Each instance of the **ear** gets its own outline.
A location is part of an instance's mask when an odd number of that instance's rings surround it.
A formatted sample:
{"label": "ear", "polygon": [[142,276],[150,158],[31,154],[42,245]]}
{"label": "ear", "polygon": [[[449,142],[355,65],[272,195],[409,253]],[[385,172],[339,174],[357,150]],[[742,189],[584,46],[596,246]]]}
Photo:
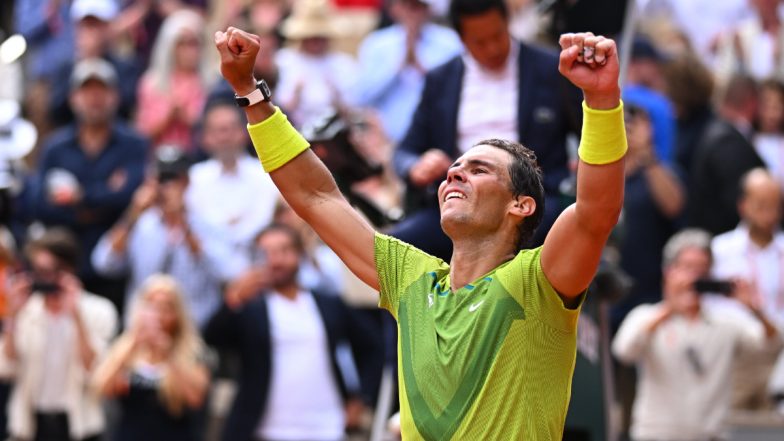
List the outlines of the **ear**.
{"label": "ear", "polygon": [[536,202],[532,197],[520,195],[516,197],[514,202],[511,204],[508,212],[512,215],[521,219],[521,220],[530,216],[533,215],[536,209]]}

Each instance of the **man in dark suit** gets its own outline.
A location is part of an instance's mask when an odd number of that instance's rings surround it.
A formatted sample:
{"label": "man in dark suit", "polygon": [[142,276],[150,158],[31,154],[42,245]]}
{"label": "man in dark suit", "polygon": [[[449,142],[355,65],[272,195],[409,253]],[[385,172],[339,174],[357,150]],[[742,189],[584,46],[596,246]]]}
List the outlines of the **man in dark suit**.
{"label": "man in dark suit", "polygon": [[[379,383],[383,355],[379,331],[347,307],[339,298],[305,291],[297,283],[297,273],[303,250],[301,239],[297,232],[287,226],[275,224],[262,231],[256,240],[257,254],[265,256],[263,263],[256,265],[227,288],[224,305],[209,322],[205,331],[205,341],[219,349],[236,351],[241,365],[237,393],[223,429],[222,439],[226,441],[296,441],[313,439],[338,441],[344,438],[344,429],[356,418],[357,410],[362,408],[362,398],[369,401]],[[357,370],[345,354],[353,354]]]}
{"label": "man in dark suit", "polygon": [[398,225],[393,235],[442,258],[451,256],[450,242],[440,228],[435,188],[443,177],[452,161],[478,141],[488,138],[505,138],[517,140],[535,152],[544,174],[544,185],[546,196],[544,220],[534,239],[534,244],[540,244],[550,226],[562,209],[559,186],[569,176],[566,140],[567,133],[580,125],[579,92],[557,74],[558,58],[555,53],[514,41],[508,31],[508,13],[504,0],[454,0],[450,7],[450,18],[468,53],[457,57],[428,73],[420,102],[406,136],[396,149],[394,163],[396,172],[407,182],[409,217]]}
{"label": "man in dark suit", "polygon": [[766,167],[750,140],[753,134],[753,123],[757,109],[757,87],[753,78],[738,75],[732,78],[726,87],[718,109],[719,116],[709,123],[695,150],[690,178],[688,208],[688,225],[704,229],[715,235],[735,229],[740,220],[737,210],[737,206],[741,192],[741,177],[753,168]]}

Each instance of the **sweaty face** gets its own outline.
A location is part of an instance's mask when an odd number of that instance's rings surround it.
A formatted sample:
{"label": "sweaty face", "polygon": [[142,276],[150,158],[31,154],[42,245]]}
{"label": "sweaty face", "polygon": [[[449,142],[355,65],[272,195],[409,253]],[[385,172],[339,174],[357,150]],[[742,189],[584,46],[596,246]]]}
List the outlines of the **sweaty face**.
{"label": "sweaty face", "polygon": [[493,10],[481,14],[464,17],[460,19],[461,39],[468,52],[485,69],[495,71],[503,69],[509,55],[511,42],[507,21],[499,11]]}
{"label": "sweaty face", "polygon": [[441,225],[447,235],[454,239],[462,235],[498,231],[505,218],[505,214],[515,199],[510,189],[510,177],[508,169],[512,156],[505,151],[492,146],[480,145],[473,148],[454,162],[448,171],[446,180],[441,183],[438,194],[441,213]]}
{"label": "sweaty face", "polygon": [[292,237],[286,231],[273,230],[267,232],[260,237],[257,243],[257,247],[264,253],[266,264],[270,270],[272,281],[272,286],[275,288],[282,287],[292,283],[295,283],[299,265],[300,253]]}

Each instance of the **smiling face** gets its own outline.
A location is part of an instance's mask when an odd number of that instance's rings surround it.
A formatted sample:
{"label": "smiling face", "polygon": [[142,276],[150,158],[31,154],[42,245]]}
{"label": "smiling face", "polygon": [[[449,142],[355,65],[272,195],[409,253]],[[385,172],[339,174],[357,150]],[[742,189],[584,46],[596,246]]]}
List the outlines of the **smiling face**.
{"label": "smiling face", "polygon": [[[459,158],[449,169],[446,180],[440,185],[438,195],[441,214],[441,225],[446,234],[453,240],[470,235],[479,235],[490,234],[501,231],[503,226],[510,221],[508,214],[518,200],[512,192],[509,165],[513,159],[511,154],[499,148],[487,145],[478,145]],[[515,228],[516,223],[510,225]]]}

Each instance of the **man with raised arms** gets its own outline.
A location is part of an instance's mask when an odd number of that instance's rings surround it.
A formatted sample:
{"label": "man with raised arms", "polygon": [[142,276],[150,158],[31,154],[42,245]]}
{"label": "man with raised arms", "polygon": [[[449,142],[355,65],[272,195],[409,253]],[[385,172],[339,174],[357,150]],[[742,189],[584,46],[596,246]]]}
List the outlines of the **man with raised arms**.
{"label": "man with raised arms", "polygon": [[542,176],[531,151],[514,142],[492,139],[480,142],[452,164],[438,192],[442,227],[455,246],[449,264],[375,230],[343,198],[330,174],[299,133],[293,129],[282,112],[271,104],[268,90],[253,77],[253,65],[258,49],[258,37],[235,28],[214,35],[220,53],[222,74],[237,93],[238,103],[246,109],[249,131],[263,166],[294,210],[304,218],[357,276],[380,292],[380,304],[398,320],[401,421],[403,439],[446,440],[561,439],[568,404],[575,359],[577,319],[586,288],[595,274],[606,240],[616,222],[623,202],[625,137],[618,79],[618,59],[614,41],[587,33],[562,35],[559,71],[584,92],[584,121],[577,181],[577,202],[562,213],[539,249],[523,249],[543,215]]}

